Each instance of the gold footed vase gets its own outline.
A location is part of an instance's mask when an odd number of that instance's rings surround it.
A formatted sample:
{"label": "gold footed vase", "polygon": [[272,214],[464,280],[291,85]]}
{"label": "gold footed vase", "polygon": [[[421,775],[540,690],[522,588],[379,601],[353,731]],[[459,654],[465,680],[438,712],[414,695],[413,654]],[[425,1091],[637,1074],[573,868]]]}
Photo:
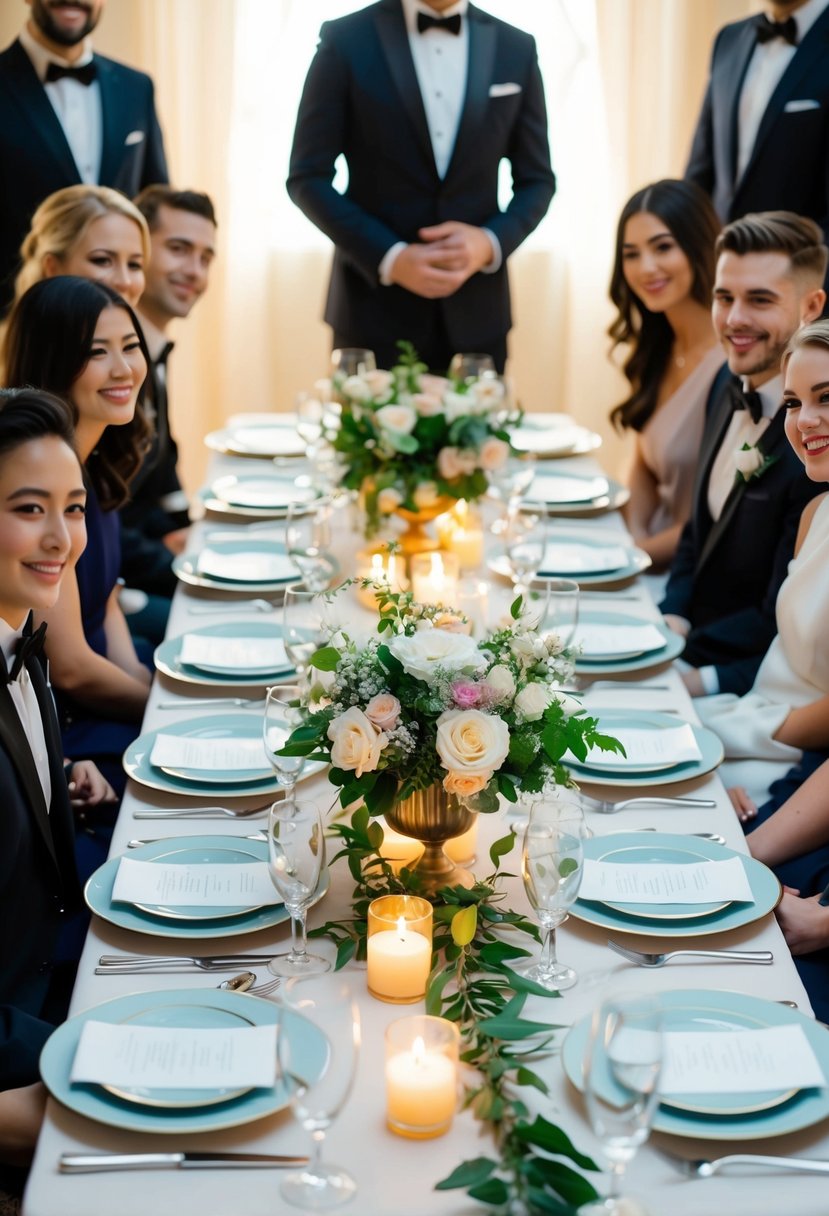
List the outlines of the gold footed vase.
{"label": "gold footed vase", "polygon": [[448,510],[455,500],[447,496],[442,496],[431,505],[413,512],[401,507],[395,508],[395,514],[406,522],[407,528],[397,540],[405,556],[437,550],[440,546],[438,540],[426,531],[426,525]]}
{"label": "gold footed vase", "polygon": [[385,814],[386,822],[398,832],[423,843],[424,853],[412,869],[421,879],[425,893],[434,894],[443,887],[459,885],[469,887],[475,884],[474,874],[455,864],[444,852],[443,845],[448,840],[461,835],[471,827],[475,813],[461,804],[455,795],[448,794],[441,784],[437,783],[427,788],[416,792],[405,799],[399,800]]}

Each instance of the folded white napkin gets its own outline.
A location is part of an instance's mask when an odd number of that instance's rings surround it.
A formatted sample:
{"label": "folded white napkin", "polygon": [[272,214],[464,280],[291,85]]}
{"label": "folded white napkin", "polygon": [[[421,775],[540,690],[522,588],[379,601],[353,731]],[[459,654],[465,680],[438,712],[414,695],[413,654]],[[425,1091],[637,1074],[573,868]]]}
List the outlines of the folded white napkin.
{"label": "folded white napkin", "polygon": [[820,1087],[827,1085],[822,1068],[802,1027],[797,1024],[726,1032],[668,1032],[665,1036],[666,1053],[659,1089],[662,1094],[697,1093],[757,1093],[769,1090]]}
{"label": "folded white napkin", "polygon": [[563,452],[568,451],[578,444],[586,433],[583,427],[572,425],[563,425],[559,427],[544,429],[527,426],[518,428],[512,435],[513,444],[517,449],[530,452]]}
{"label": "folded white napkin", "polygon": [[726,860],[684,864],[664,863],[621,864],[590,859],[585,859],[579,895],[582,899],[614,904],[705,904],[724,901],[752,903],[754,898],[740,857],[733,857]]}
{"label": "folded white napkin", "polygon": [[592,546],[575,544],[554,544],[547,545],[539,574],[567,574],[612,572],[629,565],[629,552],[622,545]]}
{"label": "folded white napkin", "polygon": [[293,666],[289,662],[282,639],[274,637],[230,638],[196,634],[187,634],[183,636],[179,660],[184,664],[198,667],[204,665],[217,669],[242,672],[249,671],[264,671],[291,670]]}
{"label": "folded white napkin", "polygon": [[611,658],[623,655],[638,655],[665,648],[666,638],[655,625],[648,623],[640,625],[621,625],[587,622],[579,622],[571,645],[581,646],[583,658]]}
{"label": "folded white napkin", "polygon": [[293,562],[283,553],[277,552],[255,551],[231,553],[217,551],[207,547],[199,553],[196,564],[198,573],[204,576],[230,581],[247,582],[262,582],[281,581],[296,576],[297,572]]}
{"label": "folded white napkin", "polygon": [[660,768],[700,760],[701,754],[693,729],[687,722],[674,728],[656,729],[651,727],[629,728],[613,726],[605,727],[600,720],[599,729],[618,740],[624,748],[626,756],[593,748],[588,754],[587,764],[590,768],[622,771],[635,768]]}
{"label": "folded white napkin", "polygon": [[202,770],[208,773],[217,770],[243,771],[260,770],[267,774],[271,771],[265,756],[262,740],[253,738],[196,738],[160,733],[156,736],[150,757],[152,767]]}
{"label": "folded white napkin", "polygon": [[609,485],[604,477],[578,478],[573,477],[536,475],[525,495],[526,499],[534,502],[567,503],[587,503],[608,493]]}
{"label": "folded white napkin", "polygon": [[112,901],[136,904],[154,904],[173,907],[257,907],[282,903],[271,881],[267,863],[253,859],[248,863],[187,865],[148,861],[121,857],[113,888]]}

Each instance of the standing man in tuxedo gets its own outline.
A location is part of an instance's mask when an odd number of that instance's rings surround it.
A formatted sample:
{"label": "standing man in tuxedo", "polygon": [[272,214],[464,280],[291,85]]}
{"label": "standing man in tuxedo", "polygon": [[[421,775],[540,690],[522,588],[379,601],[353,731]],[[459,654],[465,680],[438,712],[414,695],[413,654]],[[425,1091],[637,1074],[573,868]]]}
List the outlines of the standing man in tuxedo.
{"label": "standing man in tuxedo", "polygon": [[724,27],[718,35],[713,48],[710,77],[685,176],[707,190],[723,223],[748,213],[782,208],[813,219],[829,234],[829,0],[769,0],[768,12]]}
{"label": "standing man in tuxedo", "polygon": [[[334,345],[369,347],[386,368],[396,361],[396,340],[410,338],[429,367],[445,369],[454,351],[488,352],[503,371],[511,319],[506,260],[546,214],[556,186],[549,154],[543,89],[533,37],[459,0],[380,0],[366,9],[324,24],[300,103],[287,185],[291,199],[336,246],[324,320],[332,326]],[[505,211],[497,203],[498,167],[504,157],[511,162],[513,194]],[[348,163],[348,187],[342,195],[332,185],[335,161],[341,153]]]}
{"label": "standing man in tuxedo", "polygon": [[163,141],[155,111],[153,84],[147,75],[93,53],[90,36],[100,18],[106,0],[29,0],[29,19],[15,42],[0,54],[0,314],[11,303],[20,245],[28,230],[32,214],[41,201],[59,188],[83,182],[110,186],[131,197],[148,184],[168,181]]}
{"label": "standing man in tuxedo", "polygon": [[817,223],[787,211],[748,215],[725,227],[718,238],[712,322],[727,357],[727,367],[713,383],[701,448],[691,516],[682,533],[661,607],[669,626],[686,638],[684,679],[691,695],[748,691],[776,630],[776,597],[792,557],[800,518],[807,501],[824,488],[809,480],[785,437],[780,359],[794,331],[819,317],[826,297],[822,287],[829,255]]}

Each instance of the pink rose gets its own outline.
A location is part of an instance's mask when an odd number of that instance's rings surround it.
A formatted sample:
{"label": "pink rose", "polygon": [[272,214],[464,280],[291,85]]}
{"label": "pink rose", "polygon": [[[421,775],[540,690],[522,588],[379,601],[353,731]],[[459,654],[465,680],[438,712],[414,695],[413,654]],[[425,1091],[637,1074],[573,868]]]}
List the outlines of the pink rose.
{"label": "pink rose", "polygon": [[460,467],[460,471],[465,474],[470,475],[474,472],[478,464],[478,457],[476,452],[471,449],[462,449],[458,451],[457,461]]}
{"label": "pink rose", "polygon": [[400,701],[394,696],[388,693],[379,693],[372,697],[365,708],[365,715],[376,728],[381,731],[391,731],[398,725],[401,709]]}
{"label": "pink rose", "polygon": [[497,438],[492,436],[485,440],[480,449],[479,458],[480,467],[486,471],[495,471],[501,468],[507,461],[510,449],[508,444]]}
{"label": "pink rose", "polygon": [[456,447],[445,447],[438,452],[437,463],[438,472],[443,479],[449,481],[453,480],[461,474],[462,468],[459,459],[459,449]]}
{"label": "pink rose", "polygon": [[420,376],[420,387],[422,392],[427,394],[436,396],[440,398],[449,387],[450,383],[447,378],[427,373]]}
{"label": "pink rose", "polygon": [[462,709],[468,709],[472,708],[478,704],[480,699],[480,689],[476,684],[466,681],[456,681],[452,686],[452,694],[456,705]]}
{"label": "pink rose", "polygon": [[442,401],[438,395],[423,392],[412,395],[412,403],[420,416],[428,417],[436,415],[442,412]]}

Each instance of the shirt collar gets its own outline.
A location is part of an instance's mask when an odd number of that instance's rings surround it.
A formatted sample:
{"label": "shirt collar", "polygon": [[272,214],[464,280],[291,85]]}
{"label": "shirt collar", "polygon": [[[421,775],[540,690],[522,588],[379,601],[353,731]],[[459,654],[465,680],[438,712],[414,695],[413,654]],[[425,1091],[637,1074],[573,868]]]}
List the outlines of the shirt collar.
{"label": "shirt collar", "polygon": [[[441,13],[437,12],[426,4],[418,2],[418,0],[401,0],[407,28],[410,34],[416,32],[417,13],[421,11],[432,17],[445,18],[458,14],[462,17],[466,15],[470,0],[459,0]],[[813,3],[817,0],[809,0]],[[824,0],[828,4],[829,0]]]}
{"label": "shirt collar", "polygon": [[158,360],[160,354],[166,346],[170,345],[167,335],[150,321],[138,308],[138,315],[150,355],[154,362]]}
{"label": "shirt collar", "polygon": [[791,14],[796,23],[797,29],[798,44],[800,43],[829,4],[829,0],[807,0],[807,2]]}
{"label": "shirt collar", "polygon": [[12,663],[14,658],[15,650],[18,641],[22,636],[25,623],[19,629],[15,630],[2,618],[0,618],[0,645],[6,664],[7,670],[11,670]]}
{"label": "shirt collar", "polygon": [[66,67],[81,67],[92,61],[93,55],[91,36],[85,39],[83,53],[78,59],[71,63],[65,58],[55,54],[42,46],[30,32],[25,25],[19,36],[20,42],[31,61],[41,83],[45,82],[48,67],[50,63],[54,62]]}
{"label": "shirt collar", "polygon": [[[781,406],[783,386],[783,378],[781,373],[755,390],[758,394],[762,404],[763,418],[772,419],[777,413]],[[749,386],[744,378],[743,383],[744,391],[749,391]]]}

